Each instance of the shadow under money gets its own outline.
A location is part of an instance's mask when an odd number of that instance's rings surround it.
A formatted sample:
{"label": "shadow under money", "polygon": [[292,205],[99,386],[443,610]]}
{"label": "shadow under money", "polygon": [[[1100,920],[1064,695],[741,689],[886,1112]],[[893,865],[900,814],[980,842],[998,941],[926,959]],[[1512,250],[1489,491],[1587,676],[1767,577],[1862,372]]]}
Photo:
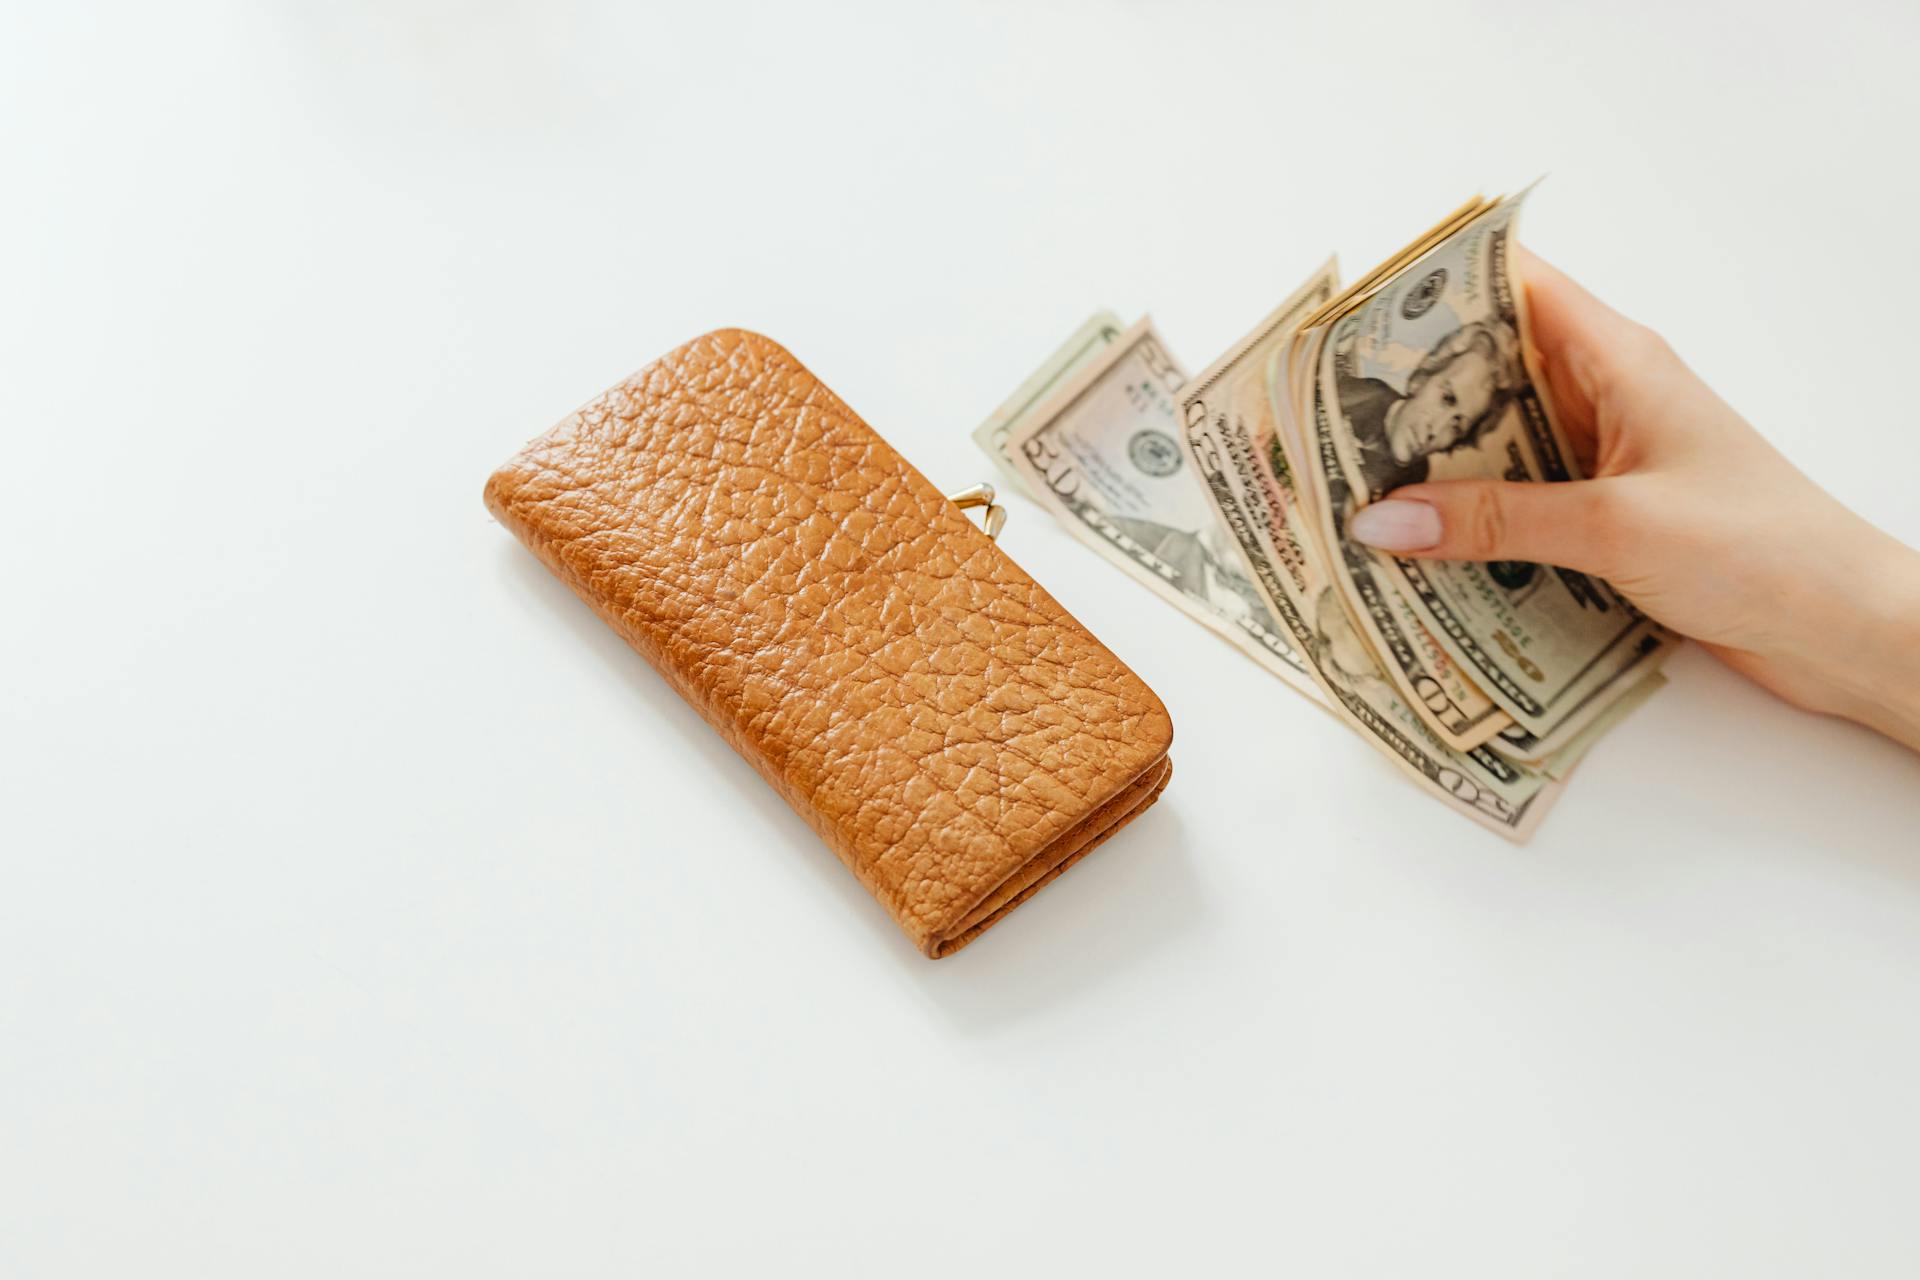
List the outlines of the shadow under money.
{"label": "shadow under money", "polygon": [[1756,854],[1813,867],[1845,861],[1883,878],[1903,893],[1920,891],[1920,755],[1854,723],[1801,711],[1730,670],[1697,645],[1684,645],[1664,669],[1671,682],[1599,744],[1572,777],[1561,810],[1549,815],[1542,834],[1583,822],[1604,824],[1622,796],[1629,796],[1638,822],[1661,833],[1657,842],[1595,846],[1598,870],[1634,879],[1645,889],[1671,877],[1687,878],[1727,855]]}

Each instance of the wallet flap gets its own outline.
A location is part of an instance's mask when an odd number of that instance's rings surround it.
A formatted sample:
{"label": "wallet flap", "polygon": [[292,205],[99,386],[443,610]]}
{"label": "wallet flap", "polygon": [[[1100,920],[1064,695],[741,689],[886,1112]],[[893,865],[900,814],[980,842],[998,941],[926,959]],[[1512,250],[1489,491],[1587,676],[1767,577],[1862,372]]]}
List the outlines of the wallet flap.
{"label": "wallet flap", "polygon": [[490,509],[667,677],[807,820],[930,955],[950,948],[1070,860],[1057,843],[1088,828],[1091,818],[1164,772],[1172,725],[1153,692],[795,358],[767,337],[732,329],[706,335],[672,352],[570,416],[492,476],[485,494]]}

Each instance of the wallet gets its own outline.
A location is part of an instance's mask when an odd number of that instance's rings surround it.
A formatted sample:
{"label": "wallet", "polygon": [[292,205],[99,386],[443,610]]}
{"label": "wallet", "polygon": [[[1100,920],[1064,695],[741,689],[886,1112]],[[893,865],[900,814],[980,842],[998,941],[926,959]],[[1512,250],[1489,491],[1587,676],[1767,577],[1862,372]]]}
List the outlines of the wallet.
{"label": "wallet", "polygon": [[490,511],[653,666],[810,825],[928,957],[947,956],[969,942],[1152,804],[1170,779],[1171,720],[1157,697],[949,500],[785,349],[759,334],[727,329],[695,339],[618,384],[537,439],[489,478],[484,495]]}

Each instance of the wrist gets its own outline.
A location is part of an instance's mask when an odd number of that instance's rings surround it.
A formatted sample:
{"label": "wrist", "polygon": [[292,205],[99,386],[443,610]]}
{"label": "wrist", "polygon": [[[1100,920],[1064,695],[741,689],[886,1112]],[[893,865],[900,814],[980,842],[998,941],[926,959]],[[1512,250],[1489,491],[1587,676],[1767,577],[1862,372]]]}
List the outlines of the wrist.
{"label": "wrist", "polygon": [[1868,525],[1842,600],[1826,617],[1830,630],[1812,664],[1831,693],[1831,712],[1853,720],[1920,751],[1920,553]]}

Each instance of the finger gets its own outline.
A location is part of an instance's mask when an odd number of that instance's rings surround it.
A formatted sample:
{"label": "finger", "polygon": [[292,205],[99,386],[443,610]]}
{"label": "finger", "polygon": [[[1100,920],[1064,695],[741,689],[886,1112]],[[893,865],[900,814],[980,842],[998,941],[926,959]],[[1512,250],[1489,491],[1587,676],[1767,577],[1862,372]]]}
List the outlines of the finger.
{"label": "finger", "polygon": [[1606,518],[1606,505],[1615,495],[1610,480],[1550,483],[1463,480],[1408,486],[1357,512],[1348,524],[1353,538],[1381,549],[1418,558],[1482,561],[1512,560],[1550,564],[1606,577],[1618,559],[1613,522]]}
{"label": "finger", "polygon": [[1609,371],[1617,358],[1632,350],[1643,328],[1611,308],[1556,268],[1527,249],[1517,246],[1516,263],[1527,290],[1532,333],[1538,350],[1549,362],[1565,366],[1593,403],[1592,379]]}
{"label": "finger", "polygon": [[1569,352],[1597,339],[1590,324],[1585,324],[1584,291],[1561,273],[1521,246],[1516,245],[1516,264],[1528,304],[1529,337],[1558,422],[1585,470],[1591,475],[1600,451],[1596,397],[1589,383],[1574,375],[1574,359]]}
{"label": "finger", "polygon": [[[1631,425],[1631,430],[1672,438],[1690,433],[1701,424],[1727,416],[1726,408],[1657,333],[1610,308],[1538,256],[1519,249],[1517,257],[1526,280],[1531,335],[1545,368],[1561,426],[1572,436],[1583,429],[1598,432],[1602,422],[1611,431]],[[1576,437],[1576,450],[1585,449]]]}

